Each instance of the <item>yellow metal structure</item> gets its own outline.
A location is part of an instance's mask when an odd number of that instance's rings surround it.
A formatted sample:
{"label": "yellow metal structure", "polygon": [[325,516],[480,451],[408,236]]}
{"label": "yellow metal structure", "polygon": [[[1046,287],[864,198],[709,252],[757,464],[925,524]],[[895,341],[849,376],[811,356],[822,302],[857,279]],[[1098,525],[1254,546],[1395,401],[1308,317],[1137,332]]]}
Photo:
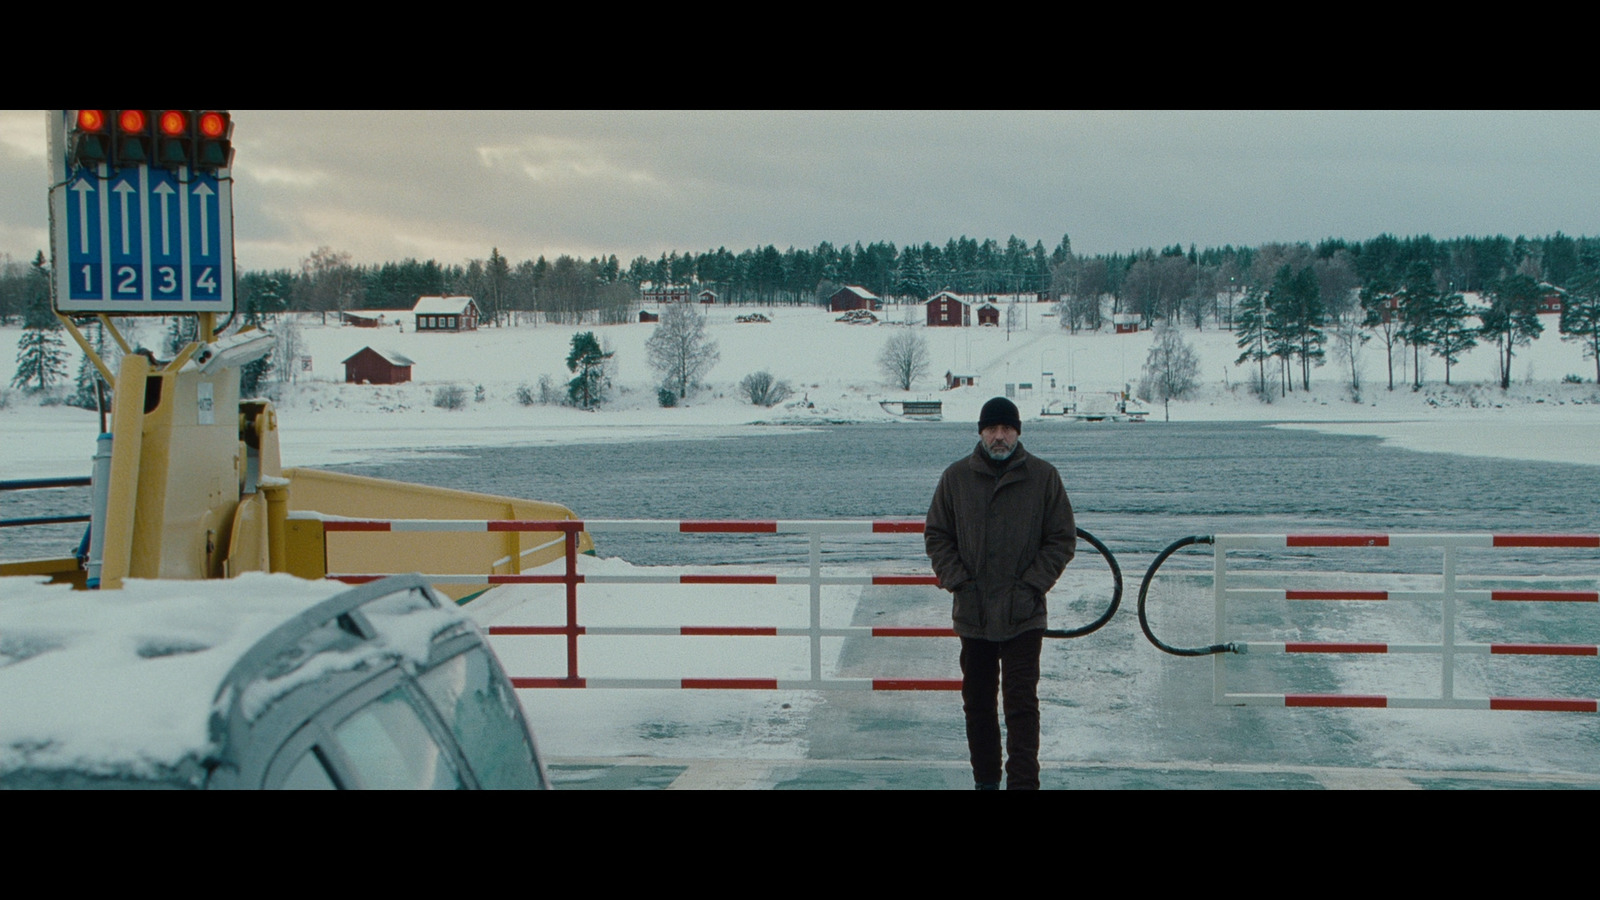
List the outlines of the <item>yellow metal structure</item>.
{"label": "yellow metal structure", "polygon": [[[515,574],[560,558],[565,549],[561,533],[487,532],[407,533],[339,533],[331,546],[320,524],[324,518],[522,520],[574,519],[574,513],[561,505],[304,469],[281,469],[276,411],[268,401],[239,399],[239,362],[231,359],[226,341],[214,343],[211,321],[201,322],[201,338],[163,366],[136,352],[123,356],[113,384],[112,445],[104,516],[95,526],[104,532],[100,588],[116,589],[128,578],[199,579],[233,577],[249,571],[287,572],[310,579],[330,574]],[[83,583],[75,559],[7,562],[0,574],[48,574]],[[111,371],[73,327],[74,337],[103,373]],[[442,584],[441,590],[459,600],[474,589]],[[581,534],[578,550],[592,551],[589,535]]]}
{"label": "yellow metal structure", "polygon": [[[489,520],[552,520],[576,518],[568,508],[555,504],[306,469],[288,469],[283,473],[288,482],[288,572],[311,579],[329,574],[385,574],[414,571],[430,574],[516,574],[564,557],[563,535],[558,532],[342,532],[327,540],[320,522],[325,517],[389,520],[416,519]],[[457,600],[482,588],[445,584],[436,587]],[[592,551],[590,536],[579,534],[578,552]]]}

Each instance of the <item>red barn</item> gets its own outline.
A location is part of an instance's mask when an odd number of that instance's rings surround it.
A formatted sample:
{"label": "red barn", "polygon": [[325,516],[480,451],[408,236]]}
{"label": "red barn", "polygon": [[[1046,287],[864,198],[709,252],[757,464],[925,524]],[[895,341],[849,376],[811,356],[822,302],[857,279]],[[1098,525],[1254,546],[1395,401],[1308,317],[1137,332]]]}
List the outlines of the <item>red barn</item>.
{"label": "red barn", "polygon": [[843,312],[858,309],[872,311],[878,311],[881,307],[880,299],[863,288],[856,286],[845,286],[832,295],[829,302],[829,309],[834,312]]}
{"label": "red barn", "polygon": [[983,326],[993,326],[997,327],[1000,323],[1000,313],[998,308],[994,305],[990,303],[986,303],[977,310],[978,325]]}
{"label": "red barn", "polygon": [[366,347],[344,361],[346,383],[363,384],[396,384],[410,381],[413,361],[397,353],[377,350]]}

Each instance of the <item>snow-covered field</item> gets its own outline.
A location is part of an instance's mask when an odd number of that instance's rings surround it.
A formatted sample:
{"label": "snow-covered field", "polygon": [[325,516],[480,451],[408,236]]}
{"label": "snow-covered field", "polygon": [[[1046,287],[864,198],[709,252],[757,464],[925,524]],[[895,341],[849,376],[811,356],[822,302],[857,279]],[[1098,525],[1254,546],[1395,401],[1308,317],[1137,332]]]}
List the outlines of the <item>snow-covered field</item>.
{"label": "snow-covered field", "polygon": [[[426,447],[633,440],[723,432],[771,423],[881,422],[894,419],[878,400],[942,399],[945,421],[975,421],[982,402],[1014,383],[1025,420],[1043,407],[1050,380],[1086,391],[1137,388],[1153,335],[1070,334],[1039,304],[1028,306],[1023,328],[928,328],[919,324],[920,308],[889,306],[878,325],[849,325],[816,308],[708,308],[708,335],[720,353],[702,388],[680,406],[661,409],[645,346],[654,324],[599,326],[520,325],[458,334],[416,333],[411,326],[368,329],[319,324],[318,316],[301,317],[298,325],[301,354],[310,368],[270,390],[279,410],[285,465],[321,465]],[[1236,365],[1234,334],[1213,329],[1181,331],[1200,359],[1200,388],[1192,399],[1171,403],[1172,421],[1278,421],[1344,433],[1374,434],[1412,449],[1600,465],[1600,392],[1594,384],[1594,365],[1575,343],[1560,340],[1551,318],[1544,336],[1516,353],[1511,390],[1499,390],[1493,348],[1480,346],[1452,369],[1452,386],[1444,386],[1442,361],[1423,358],[1424,388],[1411,391],[1397,353],[1395,390],[1389,392],[1382,348],[1370,343],[1361,351],[1359,403],[1336,363],[1313,369],[1311,386],[1265,402],[1250,391],[1250,367]],[[85,472],[99,425],[94,413],[62,406],[41,406],[37,397],[8,386],[0,391],[0,478],[37,477]],[[541,375],[560,388],[571,375],[564,366],[573,334],[592,330],[613,356],[611,397],[598,411],[586,412],[560,405],[522,404],[519,390],[538,396]],[[926,338],[929,368],[908,393],[891,388],[876,362],[889,336],[908,327]],[[341,362],[368,345],[413,359],[413,383],[396,386],[346,385]],[[741,378],[762,370],[793,385],[794,396],[773,408],[753,407],[737,390]],[[11,384],[19,328],[0,328],[0,384]],[[162,320],[150,319],[130,327],[132,343],[160,347]],[[447,410],[433,406],[436,392],[451,385],[464,389],[465,409]],[[946,371],[977,376],[977,387],[942,390]],[[735,317],[752,312],[765,313],[771,323],[737,323]],[[1583,384],[1562,383],[1569,374],[1584,378]],[[1153,403],[1153,421],[1163,418],[1162,407]]]}

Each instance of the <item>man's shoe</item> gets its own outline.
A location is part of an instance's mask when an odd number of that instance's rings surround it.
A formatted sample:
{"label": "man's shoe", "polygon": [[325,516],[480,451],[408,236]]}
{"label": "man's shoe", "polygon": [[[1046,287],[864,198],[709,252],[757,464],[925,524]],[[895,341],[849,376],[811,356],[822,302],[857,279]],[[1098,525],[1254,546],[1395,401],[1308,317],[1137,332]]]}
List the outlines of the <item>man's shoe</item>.
{"label": "man's shoe", "polygon": [[975,790],[991,790],[996,791],[1000,790],[1000,782],[975,782]]}

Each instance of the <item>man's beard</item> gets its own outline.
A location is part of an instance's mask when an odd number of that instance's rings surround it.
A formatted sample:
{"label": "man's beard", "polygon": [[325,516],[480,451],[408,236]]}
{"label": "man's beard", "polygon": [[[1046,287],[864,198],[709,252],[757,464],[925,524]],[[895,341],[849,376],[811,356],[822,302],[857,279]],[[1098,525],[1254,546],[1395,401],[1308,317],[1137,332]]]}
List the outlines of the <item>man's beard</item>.
{"label": "man's beard", "polygon": [[997,461],[1003,461],[1007,459],[1014,453],[1016,445],[998,441],[992,444],[984,443],[984,450],[991,459]]}

